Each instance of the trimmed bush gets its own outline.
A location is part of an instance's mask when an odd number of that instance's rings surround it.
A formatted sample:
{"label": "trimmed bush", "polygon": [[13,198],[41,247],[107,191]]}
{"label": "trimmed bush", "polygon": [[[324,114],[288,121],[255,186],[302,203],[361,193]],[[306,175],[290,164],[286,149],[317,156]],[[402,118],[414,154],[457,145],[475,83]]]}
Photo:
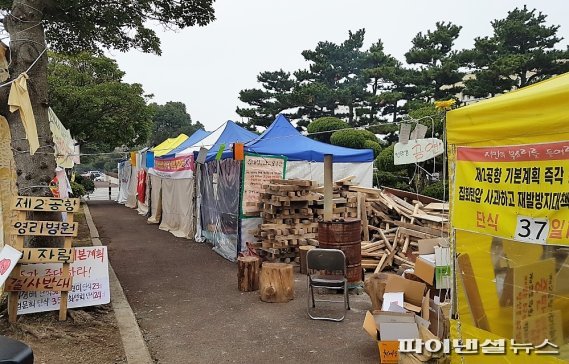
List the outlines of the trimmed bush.
{"label": "trimmed bush", "polygon": [[[349,124],[336,117],[322,117],[315,120],[308,125],[307,128],[308,133],[321,133],[310,136],[314,139],[323,142],[330,143],[330,138],[332,133],[336,130],[350,128]],[[329,133],[322,133],[321,132],[332,131]]]}
{"label": "trimmed bush", "polygon": [[424,195],[441,200],[445,200],[448,201],[449,196],[448,183],[443,183],[443,181],[440,181],[433,183],[425,187],[421,193]]}
{"label": "trimmed bush", "polygon": [[372,132],[365,130],[357,130],[350,129],[346,130],[342,130],[334,132],[330,138],[331,144],[351,148],[358,149],[362,149],[366,148],[365,141],[372,141],[378,143],[378,139]]}
{"label": "trimmed bush", "polygon": [[382,149],[380,144],[377,142],[376,142],[369,140],[365,140],[364,143],[364,148],[367,149],[372,149],[374,154],[374,158],[376,158],[380,153]]}
{"label": "trimmed bush", "polygon": [[83,185],[78,183],[74,181],[73,181],[71,182],[70,182],[72,190],[72,191],[71,195],[76,198],[79,198],[84,196],[88,194],[87,193]]}
{"label": "trimmed bush", "polygon": [[86,193],[93,193],[95,188],[94,181],[87,177],[84,177],[80,175],[76,175],[75,180],[76,183],[82,185]]}

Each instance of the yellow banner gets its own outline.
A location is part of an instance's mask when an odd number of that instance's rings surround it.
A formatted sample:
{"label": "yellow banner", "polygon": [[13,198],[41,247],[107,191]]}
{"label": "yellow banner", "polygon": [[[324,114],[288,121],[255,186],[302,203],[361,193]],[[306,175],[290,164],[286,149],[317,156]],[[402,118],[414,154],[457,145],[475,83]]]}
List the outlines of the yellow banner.
{"label": "yellow banner", "polygon": [[525,242],[544,244],[569,245],[569,162],[569,141],[552,143],[481,148],[457,147],[455,176],[453,224],[454,228]]}

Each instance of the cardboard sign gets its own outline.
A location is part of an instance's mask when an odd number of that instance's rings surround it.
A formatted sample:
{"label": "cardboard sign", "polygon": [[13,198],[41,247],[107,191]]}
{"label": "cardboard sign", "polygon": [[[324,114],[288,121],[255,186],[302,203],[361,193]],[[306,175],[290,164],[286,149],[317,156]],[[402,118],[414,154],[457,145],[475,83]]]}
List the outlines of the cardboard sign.
{"label": "cardboard sign", "polygon": [[78,223],[70,223],[58,221],[16,221],[12,226],[12,234],[23,236],[62,236],[73,237],[77,236],[78,228]]}
{"label": "cardboard sign", "polygon": [[[73,308],[106,304],[110,302],[110,294],[107,247],[83,247],[74,249],[74,262],[70,264],[70,274],[73,278],[72,286],[68,293],[68,308]],[[19,292],[18,314],[59,310],[61,296],[60,292],[44,291],[40,292]],[[22,265],[22,275],[28,276],[43,275],[52,275],[56,276],[62,274],[62,264],[46,263],[44,264]]]}
{"label": "cardboard sign", "polygon": [[12,201],[11,209],[19,211],[39,211],[62,212],[78,212],[80,205],[80,200],[76,198],[60,198],[40,197],[18,196]]}
{"label": "cardboard sign", "polygon": [[406,144],[400,143],[396,143],[394,147],[394,165],[412,164],[425,161],[433,158],[443,153],[444,151],[444,144],[440,139],[434,138],[427,138],[425,139],[419,139],[409,140]]}
{"label": "cardboard sign", "polygon": [[283,179],[285,175],[286,165],[286,158],[274,156],[259,156],[246,154],[244,160],[242,192],[242,215],[251,216],[258,216],[260,211],[258,205],[261,200],[260,196],[264,191],[263,185],[267,184],[274,179]]}
{"label": "cardboard sign", "polygon": [[513,337],[520,342],[523,338],[546,337],[550,334],[551,327],[544,326],[542,332],[529,333],[530,325],[527,320],[553,311],[553,307],[555,283],[555,259],[551,258],[526,265],[513,268],[514,273],[513,282],[513,311],[514,333]]}
{"label": "cardboard sign", "polygon": [[25,264],[32,263],[62,263],[66,262],[70,263],[73,262],[74,254],[73,248],[24,248],[22,252],[22,256],[19,262]]}
{"label": "cardboard sign", "polygon": [[452,223],[455,228],[513,240],[543,244],[569,245],[569,168],[569,141],[552,143],[477,148],[467,147],[456,147],[455,189],[452,195],[454,209],[462,213],[452,214]]}
{"label": "cardboard sign", "polygon": [[18,262],[21,256],[21,252],[14,248],[6,244],[0,251],[0,287],[2,286]]}

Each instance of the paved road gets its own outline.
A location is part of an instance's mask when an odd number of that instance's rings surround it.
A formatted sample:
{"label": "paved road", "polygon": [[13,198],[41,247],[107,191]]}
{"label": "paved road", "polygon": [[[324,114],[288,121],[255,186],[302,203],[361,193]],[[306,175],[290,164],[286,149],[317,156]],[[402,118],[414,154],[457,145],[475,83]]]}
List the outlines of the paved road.
{"label": "paved road", "polygon": [[352,309],[342,323],[312,321],[306,315],[306,284],[304,276],[297,275],[295,285],[296,300],[283,304],[261,303],[256,292],[242,293],[237,290],[236,265],[222,258],[211,250],[210,246],[175,237],[169,233],[159,230],[156,225],[149,225],[136,211],[112,202],[90,201],[89,206],[103,243],[109,246],[110,260],[143,331],[153,357],[160,363],[307,363],[377,363],[377,345],[361,328],[366,309],[371,306],[366,295],[352,296]]}

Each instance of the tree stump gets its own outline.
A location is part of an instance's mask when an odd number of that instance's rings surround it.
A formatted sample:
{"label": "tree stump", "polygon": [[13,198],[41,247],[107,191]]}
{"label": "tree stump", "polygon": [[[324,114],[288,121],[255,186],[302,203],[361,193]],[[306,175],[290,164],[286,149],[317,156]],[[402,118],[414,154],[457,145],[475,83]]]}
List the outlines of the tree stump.
{"label": "tree stump", "polygon": [[238,287],[239,291],[246,292],[255,291],[259,289],[259,279],[260,261],[258,257],[250,256],[243,257],[238,257]]}
{"label": "tree stump", "polygon": [[306,258],[308,251],[315,248],[315,246],[309,245],[305,246],[301,246],[299,247],[300,265],[300,273],[303,274],[307,274]]}
{"label": "tree stump", "polygon": [[260,279],[260,299],[265,302],[277,302],[282,303],[290,301],[294,298],[294,274],[292,265],[284,263],[271,263],[265,262],[261,270]]}

